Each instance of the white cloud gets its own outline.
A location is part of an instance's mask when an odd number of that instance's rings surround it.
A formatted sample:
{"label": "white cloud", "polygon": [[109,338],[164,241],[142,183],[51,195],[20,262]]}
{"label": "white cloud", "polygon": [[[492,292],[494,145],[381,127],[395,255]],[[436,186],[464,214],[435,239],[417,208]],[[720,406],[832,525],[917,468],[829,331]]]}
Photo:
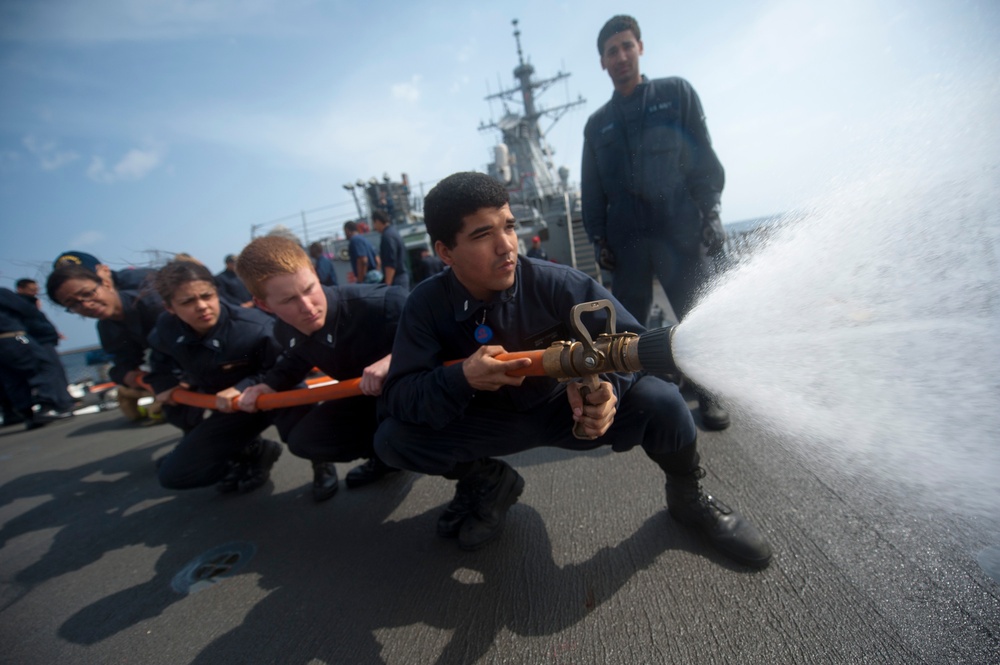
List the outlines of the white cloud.
{"label": "white cloud", "polygon": [[54,171],[78,159],[80,155],[71,151],[60,150],[55,141],[41,141],[37,139],[32,135],[27,135],[22,141],[24,145],[31,154],[38,158],[41,168],[46,171]]}
{"label": "white cloud", "polygon": [[112,167],[108,167],[101,156],[93,156],[86,175],[96,182],[105,183],[111,183],[119,181],[132,181],[142,179],[162,163],[163,156],[162,152],[158,147],[144,149],[134,148],[130,150]]}
{"label": "white cloud", "polygon": [[88,230],[75,236],[67,246],[82,248],[96,245],[100,243],[105,239],[105,235],[101,232],[96,230]]}
{"label": "white cloud", "polygon": [[93,156],[87,171],[87,175],[93,180],[99,182],[111,182],[110,176],[107,171],[104,161],[101,157]]}
{"label": "white cloud", "polygon": [[146,150],[132,149],[119,161],[114,170],[120,179],[133,180],[140,179],[157,167],[161,160],[160,154],[154,150]]}
{"label": "white cloud", "polygon": [[393,84],[391,87],[392,98],[398,100],[414,103],[418,101],[420,97],[420,90],[419,86],[421,78],[421,75],[413,75],[409,82]]}
{"label": "white cloud", "polygon": [[466,75],[462,75],[457,78],[451,85],[448,91],[453,94],[457,94],[467,88],[470,82],[470,78]]}
{"label": "white cloud", "polygon": [[459,63],[465,63],[471,61],[478,51],[476,41],[472,40],[459,48],[456,58]]}

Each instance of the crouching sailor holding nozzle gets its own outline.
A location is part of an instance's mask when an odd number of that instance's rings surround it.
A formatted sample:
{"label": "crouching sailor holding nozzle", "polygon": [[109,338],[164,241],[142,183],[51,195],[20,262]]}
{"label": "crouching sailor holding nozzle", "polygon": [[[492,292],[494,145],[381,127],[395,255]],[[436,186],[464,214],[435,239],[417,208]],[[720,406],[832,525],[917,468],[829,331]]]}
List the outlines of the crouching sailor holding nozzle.
{"label": "crouching sailor holding nozzle", "polygon": [[[504,186],[480,173],[457,173],[441,181],[425,198],[425,222],[437,253],[451,269],[418,284],[406,302],[393,349],[393,360],[382,393],[387,416],[376,433],[376,451],[388,465],[457,480],[455,496],[438,519],[437,530],[442,537],[457,537],[461,549],[476,550],[499,536],[508,510],[523,492],[524,480],[509,464],[494,458],[545,445],[580,450],[606,445],[621,453],[638,445],[665,471],[668,511],[675,520],[704,534],[714,547],[735,561],[764,568],[771,559],[771,546],[751,523],[702,490],[695,425],[677,386],[655,376],[641,373],[605,373],[590,393],[581,392],[581,382],[561,383],[550,377],[511,376],[507,373],[531,364],[531,359],[499,360],[500,353],[546,348],[554,341],[572,338],[569,324],[572,307],[582,302],[606,299],[612,303],[619,328],[640,334],[645,330],[604,288],[583,273],[561,265],[518,257],[516,227]],[[607,321],[597,314],[585,323],[592,337],[596,339]],[[465,357],[463,363],[446,365],[447,360]]]}

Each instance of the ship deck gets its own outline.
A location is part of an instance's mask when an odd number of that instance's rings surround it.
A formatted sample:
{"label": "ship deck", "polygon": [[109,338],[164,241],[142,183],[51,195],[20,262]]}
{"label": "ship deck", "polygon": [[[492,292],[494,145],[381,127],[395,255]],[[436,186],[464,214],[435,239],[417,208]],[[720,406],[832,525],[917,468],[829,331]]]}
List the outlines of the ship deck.
{"label": "ship deck", "polygon": [[[771,538],[777,554],[768,570],[756,572],[728,563],[670,520],[663,507],[662,475],[639,453],[532,451],[510,458],[526,479],[526,492],[512,509],[502,538],[481,552],[467,553],[434,535],[435,519],[452,490],[444,480],[405,473],[377,486],[342,491],[329,502],[314,505],[309,494],[310,465],[285,453],[268,486],[246,496],[218,495],[211,489],[175,493],[158,488],[153,462],[178,440],[170,425],[138,428],[112,412],[74,418],[31,432],[6,427],[0,436],[0,574],[3,580],[0,638],[9,663],[139,662],[144,663],[460,663],[821,662],[996,663],[1000,652],[1000,588],[975,561],[976,554],[996,546],[996,525],[965,523],[947,515],[912,514],[904,497],[885,495],[853,477],[821,469],[733,426],[729,431],[701,436],[709,487],[756,522]],[[175,579],[201,555],[230,554],[219,566],[236,565],[227,578],[202,571],[202,583],[182,594]]]}
{"label": "ship deck", "polygon": [[826,466],[790,443],[753,433],[736,422],[729,430],[700,436],[707,488],[751,518],[771,539],[776,553],[770,568],[757,572],[730,563],[670,519],[665,510],[661,473],[638,451],[621,454],[599,449],[582,455],[543,447],[508,458],[527,480],[524,495],[511,510],[501,539],[471,554],[434,535],[436,517],[452,493],[451,483],[405,472],[375,486],[348,490],[319,505],[311,501],[309,463],[284,453],[267,486],[247,495],[219,495],[211,488],[176,493],[159,488],[153,463],[176,443],[179,433],[168,425],[139,428],[110,412],[81,416],[26,433],[18,426],[0,429],[0,641],[8,663],[479,663],[1000,663],[1000,586],[980,563],[1000,552],[1000,520],[975,520],[928,508],[922,498],[865,473]]}

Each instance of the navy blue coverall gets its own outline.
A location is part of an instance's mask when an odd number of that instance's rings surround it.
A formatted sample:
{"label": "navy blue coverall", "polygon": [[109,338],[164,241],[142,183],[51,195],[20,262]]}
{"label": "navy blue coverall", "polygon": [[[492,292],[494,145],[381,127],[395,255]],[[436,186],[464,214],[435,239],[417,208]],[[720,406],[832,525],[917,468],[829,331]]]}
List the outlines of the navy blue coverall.
{"label": "navy blue coverall", "polygon": [[[354,285],[322,287],[328,303],[325,326],[311,335],[305,335],[286,323],[277,321],[275,334],[284,350],[280,358],[261,381],[277,391],[288,390],[302,381],[314,367],[335,379],[344,380],[360,377],[364,368],[390,354],[407,293],[404,289],[382,285]],[[364,395],[325,402],[316,406],[301,421],[287,439],[289,449],[298,456],[322,462],[345,462],[373,456],[373,436],[377,426],[377,397]]]}
{"label": "navy blue coverall", "polygon": [[47,318],[36,306],[20,295],[6,288],[0,288],[0,378],[12,407],[24,417],[29,417],[33,404],[37,404],[44,410],[49,409],[64,412],[72,408],[73,401],[68,393],[65,372],[54,346],[59,335]]}
{"label": "navy blue coverall", "polygon": [[234,271],[227,269],[215,275],[215,283],[220,298],[234,305],[239,305],[252,300],[252,296],[239,277]]}
{"label": "navy blue coverall", "polygon": [[384,227],[381,233],[380,250],[381,266],[384,274],[386,268],[391,267],[396,270],[391,285],[409,289],[411,285],[410,274],[407,263],[406,248],[404,242],[396,229],[391,224]]}
{"label": "navy blue coverall", "polygon": [[117,383],[124,385],[124,379],[128,372],[138,369],[144,363],[149,334],[156,325],[158,317],[164,310],[163,302],[155,291],[118,290],[125,317],[121,320],[106,319],[98,321],[97,328],[102,348],[113,357],[113,365],[109,372],[110,378]]}
{"label": "navy blue coverall", "polygon": [[[615,421],[604,436],[594,441],[574,439],[572,414],[563,383],[549,377],[527,377],[520,387],[507,386],[495,391],[475,392],[466,380],[461,364],[443,365],[448,361],[468,357],[479,348],[474,329],[483,322],[495,333],[489,344],[501,345],[509,352],[545,349],[554,341],[571,339],[570,313],[574,304],[608,298],[615,306],[618,331],[644,332],[644,328],[598,283],[581,272],[564,265],[519,257],[514,286],[487,303],[473,298],[449,269],[418,284],[407,301],[393,348],[393,359],[381,401],[387,416],[376,434],[376,453],[389,466],[436,475],[447,475],[459,464],[545,446],[584,450],[607,444],[622,452],[640,444],[649,455],[670,454],[695,443],[695,425],[677,386],[651,375],[620,373],[601,375],[601,379],[610,382],[618,399]],[[605,316],[583,317],[592,339],[605,330]]]}
{"label": "navy blue coverall", "polygon": [[647,321],[652,300],[652,277],[658,278],[679,320],[691,309],[698,291],[712,273],[714,259],[708,255],[705,224],[720,240],[725,234],[716,214],[725,180],[724,171],[712,147],[700,101],[693,87],[682,78],[644,79],[627,98],[615,91],[611,100],[593,114],[585,125],[581,185],[583,223],[592,242],[605,242],[615,256],[612,289],[619,301],[641,322]]}
{"label": "navy blue coverall", "polygon": [[[241,308],[220,299],[220,315],[216,326],[202,337],[176,316],[164,311],[149,337],[151,371],[145,378],[157,395],[184,382],[194,391],[213,395],[232,386],[241,391],[259,382],[264,373],[273,366],[282,350],[273,336],[274,319],[258,309]],[[204,409],[176,404],[164,408],[166,419],[186,432],[176,448],[163,459],[158,472],[161,485],[175,490],[211,485],[222,479],[228,471],[228,462],[233,459],[269,426],[274,424],[284,439],[308,410],[308,405],[268,411],[224,413],[214,410],[206,419]]]}

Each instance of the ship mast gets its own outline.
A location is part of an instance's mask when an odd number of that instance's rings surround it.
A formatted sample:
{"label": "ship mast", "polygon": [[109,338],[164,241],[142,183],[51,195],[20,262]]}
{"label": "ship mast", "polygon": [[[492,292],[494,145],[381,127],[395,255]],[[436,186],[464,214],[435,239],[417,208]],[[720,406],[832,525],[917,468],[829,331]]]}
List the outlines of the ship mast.
{"label": "ship mast", "polygon": [[497,99],[516,104],[520,100],[524,113],[520,115],[509,111],[498,121],[480,124],[479,131],[499,129],[502,135],[502,143],[497,147],[496,160],[490,167],[491,175],[505,182],[514,197],[526,203],[536,203],[545,208],[544,199],[560,194],[560,188],[554,175],[551,160],[552,151],[545,141],[546,132],[540,130],[539,121],[543,116],[552,119],[549,131],[567,111],[586,102],[582,95],[575,101],[554,107],[544,108],[537,105],[536,98],[553,84],[569,77],[570,73],[560,72],[548,79],[533,80],[534,67],[524,59],[517,18],[512,21],[518,57],[518,65],[513,71],[517,86],[484,97],[488,101]]}

